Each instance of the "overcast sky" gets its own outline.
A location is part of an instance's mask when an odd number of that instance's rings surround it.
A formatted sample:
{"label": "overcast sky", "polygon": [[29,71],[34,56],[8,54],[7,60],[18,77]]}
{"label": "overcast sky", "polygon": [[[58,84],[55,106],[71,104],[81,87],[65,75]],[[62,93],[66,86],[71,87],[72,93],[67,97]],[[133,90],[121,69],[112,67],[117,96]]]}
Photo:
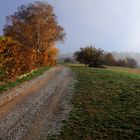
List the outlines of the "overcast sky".
{"label": "overcast sky", "polygon": [[[82,46],[89,44],[94,44],[98,47],[110,51],[125,51],[140,52],[140,0],[46,0],[55,7],[54,9],[57,16],[59,24],[63,26],[67,34],[66,40],[64,44],[57,44],[61,51],[61,53],[72,52],[78,49]],[[9,15],[16,11],[18,6],[22,4],[29,3],[35,0],[1,0],[0,7],[0,29],[2,34],[2,29],[5,22],[5,16]]]}

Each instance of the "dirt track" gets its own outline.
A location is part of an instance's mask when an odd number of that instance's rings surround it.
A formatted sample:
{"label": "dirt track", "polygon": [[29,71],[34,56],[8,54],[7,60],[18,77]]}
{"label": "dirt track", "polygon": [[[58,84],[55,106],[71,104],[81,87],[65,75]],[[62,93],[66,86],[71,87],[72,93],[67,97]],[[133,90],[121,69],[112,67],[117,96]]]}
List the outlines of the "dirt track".
{"label": "dirt track", "polygon": [[[67,101],[69,97],[69,85],[70,85],[73,78],[73,75],[69,69],[64,67],[59,66],[52,69],[35,79],[29,82],[25,82],[24,84],[19,87],[13,89],[11,90],[11,94],[15,92],[17,93],[17,88],[18,88],[19,95],[18,93],[16,97],[15,97],[9,102],[1,106],[0,107],[0,140],[38,140],[44,138],[45,138],[51,133],[56,133],[60,127],[60,121],[66,117],[66,114],[68,114],[69,108]],[[10,91],[7,92],[10,93]]]}

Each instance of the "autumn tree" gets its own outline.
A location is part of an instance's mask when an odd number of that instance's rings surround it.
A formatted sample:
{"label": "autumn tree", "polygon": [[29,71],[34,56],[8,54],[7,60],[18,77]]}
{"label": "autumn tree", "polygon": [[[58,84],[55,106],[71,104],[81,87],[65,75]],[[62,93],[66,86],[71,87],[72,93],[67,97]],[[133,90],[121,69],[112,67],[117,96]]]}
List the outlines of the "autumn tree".
{"label": "autumn tree", "polygon": [[[46,51],[49,50],[54,44],[54,42],[63,40],[65,35],[64,30],[58,23],[56,19],[56,17],[53,11],[53,7],[47,3],[45,2],[39,2],[38,0],[38,2],[27,4],[29,5],[23,5],[19,7],[17,12],[14,13],[14,14],[7,17],[7,25],[5,25],[4,30],[4,35],[12,37],[20,42],[25,46],[34,49],[34,55],[36,55],[36,60],[32,60],[35,61],[36,61],[36,66],[39,67],[43,65],[44,63],[42,59],[45,57],[41,55],[49,55],[48,57],[50,57],[50,53]],[[44,59],[47,61],[49,60]]]}
{"label": "autumn tree", "polygon": [[93,67],[99,67],[103,65],[103,61],[104,55],[103,50],[95,48],[94,46],[87,46],[84,48],[80,48],[80,50],[75,52],[74,55],[75,59],[81,63],[83,63],[88,66]]}
{"label": "autumn tree", "polygon": [[137,66],[138,65],[136,60],[132,58],[127,57],[126,59],[127,65],[128,67],[132,68],[136,68]]}
{"label": "autumn tree", "polygon": [[23,45],[9,37],[3,37],[0,42],[0,69],[2,73],[1,77],[1,81],[3,79],[14,79],[18,76],[26,72],[28,72],[28,69],[26,65],[27,61],[25,51],[26,53],[26,49]]}
{"label": "autumn tree", "polygon": [[105,65],[107,65],[111,66],[115,65],[116,61],[112,53],[110,52],[106,53],[105,53],[104,57],[104,61]]}
{"label": "autumn tree", "polygon": [[138,65],[137,61],[133,58],[132,58],[126,57],[128,58],[122,59],[117,60],[115,64],[116,66],[127,67],[132,68],[136,68]]}
{"label": "autumn tree", "polygon": [[53,46],[47,48],[44,52],[44,55],[41,56],[43,56],[43,60],[42,61],[44,66],[47,65],[55,65],[56,63],[56,57],[59,52],[58,48],[55,47],[55,45],[51,45]]}
{"label": "autumn tree", "polygon": [[115,65],[118,66],[125,67],[129,66],[127,64],[127,61],[124,59],[120,59],[118,60],[117,60]]}

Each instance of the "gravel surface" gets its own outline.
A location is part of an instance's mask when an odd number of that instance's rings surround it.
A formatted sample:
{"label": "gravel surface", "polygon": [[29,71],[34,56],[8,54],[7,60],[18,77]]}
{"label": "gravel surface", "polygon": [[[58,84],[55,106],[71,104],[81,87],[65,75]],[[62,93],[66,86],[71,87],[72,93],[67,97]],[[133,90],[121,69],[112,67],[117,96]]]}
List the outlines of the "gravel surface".
{"label": "gravel surface", "polygon": [[[46,138],[49,134],[53,134],[58,133],[59,130],[61,125],[61,120],[65,119],[69,113],[70,107],[68,104],[69,97],[71,94],[70,88],[69,88],[72,83],[73,79],[73,75],[69,68],[59,66],[52,69],[37,78],[18,87],[18,91],[22,94],[17,94],[16,98],[9,102],[0,107],[0,140],[39,140],[43,138]],[[14,91],[17,93],[17,90],[16,88],[12,89],[12,95]],[[7,92],[10,94],[10,91]],[[20,88],[21,86],[21,90],[20,92]]]}

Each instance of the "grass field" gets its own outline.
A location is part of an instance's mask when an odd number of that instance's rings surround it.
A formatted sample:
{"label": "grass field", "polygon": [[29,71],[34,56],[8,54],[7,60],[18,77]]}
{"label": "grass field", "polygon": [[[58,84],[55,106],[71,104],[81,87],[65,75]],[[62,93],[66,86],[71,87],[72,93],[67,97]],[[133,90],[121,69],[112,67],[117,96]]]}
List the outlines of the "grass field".
{"label": "grass field", "polygon": [[113,67],[109,66],[111,67],[107,67],[107,69],[113,71],[127,76],[136,78],[140,78],[140,69],[129,68],[125,67],[117,67],[111,66]]}
{"label": "grass field", "polygon": [[74,88],[74,92],[73,97],[71,101],[73,108],[69,116],[69,122],[64,121],[62,130],[59,136],[53,136],[49,139],[68,140],[136,140],[140,139],[140,80],[139,73],[136,73],[131,69],[134,72],[127,72],[127,70],[122,68],[120,72],[119,68],[97,69],[83,67],[71,67],[76,76],[77,81]]}

